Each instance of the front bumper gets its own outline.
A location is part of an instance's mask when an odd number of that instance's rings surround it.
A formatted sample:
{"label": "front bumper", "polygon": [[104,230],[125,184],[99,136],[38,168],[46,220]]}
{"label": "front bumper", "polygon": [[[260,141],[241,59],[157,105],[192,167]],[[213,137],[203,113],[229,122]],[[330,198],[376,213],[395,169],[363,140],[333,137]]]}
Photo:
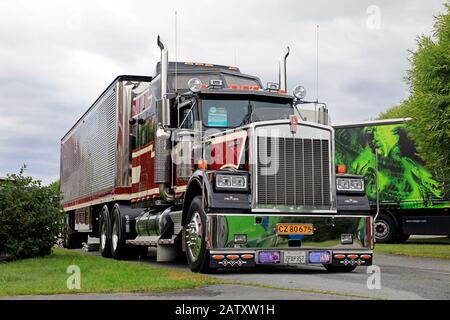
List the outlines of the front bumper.
{"label": "front bumper", "polygon": [[[366,266],[372,264],[373,245],[372,218],[366,215],[330,215],[278,214],[274,215],[260,214],[207,214],[207,220],[208,230],[207,245],[210,252],[210,266],[215,267],[252,267],[258,264],[264,265],[306,265],[329,264],[337,266],[346,266],[351,265]],[[313,224],[314,233],[310,235],[278,235],[276,226],[280,223],[299,224]],[[235,242],[235,235],[241,236],[245,234],[246,242]],[[342,242],[343,235],[347,238],[351,235],[352,242]]]}

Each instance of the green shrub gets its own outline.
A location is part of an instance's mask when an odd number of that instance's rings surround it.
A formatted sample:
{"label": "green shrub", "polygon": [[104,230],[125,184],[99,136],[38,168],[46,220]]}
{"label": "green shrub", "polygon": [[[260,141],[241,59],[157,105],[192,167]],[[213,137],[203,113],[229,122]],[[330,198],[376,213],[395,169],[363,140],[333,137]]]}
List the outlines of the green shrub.
{"label": "green shrub", "polygon": [[40,256],[49,254],[56,241],[61,229],[61,224],[63,216],[58,207],[59,192],[48,186],[43,186],[40,181],[33,180],[31,177],[24,176],[24,166],[18,174],[12,174],[8,175],[6,180],[0,181],[0,260],[9,259],[17,259]]}

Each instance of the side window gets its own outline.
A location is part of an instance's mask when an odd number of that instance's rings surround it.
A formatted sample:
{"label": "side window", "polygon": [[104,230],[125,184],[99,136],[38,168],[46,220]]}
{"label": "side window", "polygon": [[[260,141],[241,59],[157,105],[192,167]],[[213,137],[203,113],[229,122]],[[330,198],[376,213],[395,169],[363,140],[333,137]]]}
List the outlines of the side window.
{"label": "side window", "polygon": [[180,126],[178,127],[185,129],[194,129],[194,111],[190,106],[180,110]]}

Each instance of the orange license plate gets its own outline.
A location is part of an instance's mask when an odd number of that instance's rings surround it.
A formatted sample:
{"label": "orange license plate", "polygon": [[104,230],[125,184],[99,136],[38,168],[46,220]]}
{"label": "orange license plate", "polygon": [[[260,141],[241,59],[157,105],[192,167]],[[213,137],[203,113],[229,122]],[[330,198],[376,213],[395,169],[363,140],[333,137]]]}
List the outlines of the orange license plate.
{"label": "orange license plate", "polygon": [[297,224],[281,223],[276,225],[277,233],[277,235],[312,235],[314,232],[313,224]]}

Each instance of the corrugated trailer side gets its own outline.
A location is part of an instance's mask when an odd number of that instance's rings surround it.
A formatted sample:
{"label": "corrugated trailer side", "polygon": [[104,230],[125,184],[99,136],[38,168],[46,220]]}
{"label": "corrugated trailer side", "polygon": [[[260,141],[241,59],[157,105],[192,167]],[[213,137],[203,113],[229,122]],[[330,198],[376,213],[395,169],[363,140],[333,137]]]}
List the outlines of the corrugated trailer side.
{"label": "corrugated trailer side", "polygon": [[64,210],[68,211],[117,200],[129,200],[131,191],[129,130],[129,121],[133,96],[139,93],[151,81],[151,77],[127,76],[118,76],[107,88],[94,103],[61,140],[61,190],[64,194],[62,203]]}

